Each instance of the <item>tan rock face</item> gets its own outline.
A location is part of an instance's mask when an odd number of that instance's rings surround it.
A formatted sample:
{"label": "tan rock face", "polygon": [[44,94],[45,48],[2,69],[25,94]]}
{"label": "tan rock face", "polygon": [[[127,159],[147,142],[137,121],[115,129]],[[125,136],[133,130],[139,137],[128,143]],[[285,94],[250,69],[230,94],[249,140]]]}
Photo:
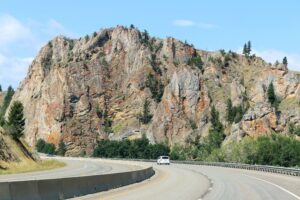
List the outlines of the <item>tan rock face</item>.
{"label": "tan rock face", "polygon": [[[247,134],[253,136],[274,131],[285,130],[288,122],[274,112],[267,101],[266,88],[272,81],[274,85],[276,93],[281,100],[289,98],[299,98],[299,75],[289,72],[284,68],[269,65],[259,58],[254,58],[250,61],[240,55],[231,53],[229,63],[224,63],[226,58],[217,52],[198,51],[191,46],[172,38],[168,38],[163,40],[151,37],[147,40],[145,34],[135,29],[117,27],[110,29],[105,29],[95,35],[75,40],[68,39],[61,36],[54,39],[41,49],[40,53],[31,64],[27,75],[14,95],[13,100],[19,100],[24,104],[26,120],[25,136],[28,142],[34,145],[38,138],[43,138],[48,141],[57,144],[62,138],[67,145],[67,154],[74,155],[91,154],[98,139],[106,139],[135,138],[145,133],[154,142],[167,142],[171,145],[184,142],[199,135],[203,136],[207,135],[210,125],[210,108],[214,104],[220,113],[221,121],[226,127],[228,138],[237,139]],[[250,106],[242,121],[232,127],[225,121],[226,109],[226,101],[230,97],[235,107],[247,102]],[[153,97],[150,88],[145,84],[149,73],[162,83],[164,90],[161,102],[156,102]],[[138,121],[137,116],[142,110],[145,97],[151,101],[150,110],[153,115],[152,121],[145,125]],[[202,71],[194,66],[188,66],[186,61],[196,53],[201,55],[204,65]],[[281,115],[288,119],[298,120],[290,108],[289,112],[281,110]]]}
{"label": "tan rock face", "polygon": [[156,112],[153,118],[153,122],[148,130],[148,135],[153,135],[155,141],[163,142],[167,139],[172,144],[179,143],[183,143],[188,136],[192,134],[192,131],[188,121],[192,120],[195,121],[200,130],[204,130],[207,124],[208,112],[210,101],[208,95],[207,90],[201,81],[200,73],[187,68],[182,68],[174,73],[169,85],[165,89],[164,95],[161,104],[159,104]]}

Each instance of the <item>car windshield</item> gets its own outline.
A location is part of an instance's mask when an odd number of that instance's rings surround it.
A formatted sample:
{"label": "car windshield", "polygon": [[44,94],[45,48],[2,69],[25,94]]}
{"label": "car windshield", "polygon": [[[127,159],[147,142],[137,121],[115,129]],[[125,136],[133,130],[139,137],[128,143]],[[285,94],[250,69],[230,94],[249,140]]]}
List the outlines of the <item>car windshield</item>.
{"label": "car windshield", "polygon": [[169,157],[167,156],[163,156],[162,159],[169,159]]}

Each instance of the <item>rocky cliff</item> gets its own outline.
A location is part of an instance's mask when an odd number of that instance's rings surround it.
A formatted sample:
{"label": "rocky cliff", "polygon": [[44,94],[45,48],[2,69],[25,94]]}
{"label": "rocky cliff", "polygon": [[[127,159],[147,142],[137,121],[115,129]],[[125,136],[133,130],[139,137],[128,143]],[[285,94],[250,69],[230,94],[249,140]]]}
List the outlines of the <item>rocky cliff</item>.
{"label": "rocky cliff", "polygon": [[[210,125],[210,111],[213,104],[219,112],[227,136],[226,140],[238,140],[246,135],[255,136],[271,132],[286,133],[288,129],[288,123],[300,124],[300,74],[289,72],[286,65],[281,64],[271,65],[258,57],[252,56],[248,58],[233,52],[225,52],[221,51],[209,52],[195,49],[192,45],[170,38],[162,39],[150,37],[147,32],[141,32],[136,29],[119,26],[115,28],[105,29],[97,33],[77,39],[71,39],[61,36],[56,37],[41,49],[38,55],[31,64],[27,75],[15,93],[13,100],[20,100],[25,106],[26,125],[25,134],[28,142],[33,145],[39,137],[56,144],[63,139],[67,145],[67,154],[71,155],[90,154],[99,139],[108,139],[133,138],[145,133],[152,142],[167,142],[171,145],[178,143],[184,143],[198,135],[202,137],[207,135]],[[226,121],[226,105],[227,99],[231,99],[233,107],[242,105],[244,109],[242,119],[232,124]],[[281,102],[277,111],[268,103],[267,89],[272,81],[276,95]],[[153,116],[150,122],[146,124],[141,123],[138,116],[143,110],[143,105],[146,98],[150,101],[150,112]],[[204,62],[199,64],[199,56]]]}

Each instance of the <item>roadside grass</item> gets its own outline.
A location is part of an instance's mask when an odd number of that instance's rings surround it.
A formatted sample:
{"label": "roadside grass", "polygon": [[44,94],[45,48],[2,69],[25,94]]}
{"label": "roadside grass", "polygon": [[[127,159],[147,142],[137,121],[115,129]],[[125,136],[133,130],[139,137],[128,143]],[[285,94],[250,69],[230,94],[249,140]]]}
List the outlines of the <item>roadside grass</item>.
{"label": "roadside grass", "polygon": [[36,158],[37,160],[35,161],[29,156],[24,153],[25,152],[21,150],[21,148],[16,141],[11,138],[12,137],[7,134],[6,134],[4,130],[0,127],[0,133],[2,136],[7,146],[15,158],[14,161],[8,162],[6,162],[2,160],[0,160],[0,175],[8,174],[21,173],[38,171],[49,170],[57,168],[64,167],[65,163],[52,159],[46,160],[40,160],[36,154],[34,149],[28,145],[24,139],[22,138],[20,139],[20,143],[30,152],[32,156]]}
{"label": "roadside grass", "polygon": [[29,159],[22,162],[17,162],[9,163],[7,169],[0,169],[0,175],[8,174],[12,174],[30,172],[41,171],[54,169],[62,167],[66,166],[65,165],[65,163],[57,161],[58,160],[42,160],[35,162]]}

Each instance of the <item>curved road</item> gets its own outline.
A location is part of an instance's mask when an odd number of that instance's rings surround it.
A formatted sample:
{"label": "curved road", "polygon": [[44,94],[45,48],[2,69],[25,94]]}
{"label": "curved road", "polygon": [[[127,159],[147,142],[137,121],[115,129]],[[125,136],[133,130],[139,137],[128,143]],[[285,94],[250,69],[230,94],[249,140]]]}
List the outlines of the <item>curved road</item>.
{"label": "curved road", "polygon": [[66,167],[53,170],[21,174],[7,175],[0,175],[0,182],[13,181],[17,180],[44,179],[68,177],[93,175],[129,171],[139,169],[143,166],[147,166],[152,165],[156,172],[154,176],[143,182],[104,192],[83,196],[84,197],[73,198],[73,200],[91,200],[95,199],[100,200],[162,200],[168,199],[173,200],[197,200],[201,199],[212,200],[245,200],[266,200],[270,199],[279,200],[300,200],[300,178],[291,176],[253,171],[216,167],[192,165],[174,164],[167,166],[159,166],[153,163],[147,163],[124,161],[107,160],[83,158],[65,158],[55,157],[55,159],[61,160],[67,163]]}
{"label": "curved road", "polygon": [[300,200],[300,178],[291,176],[253,171],[216,167],[192,165],[172,164],[169,166],[158,166],[153,164],[156,174],[149,180],[132,185],[104,192],[84,196],[77,198],[73,198],[73,200],[141,200],[163,200],[167,199],[178,200],[197,200],[201,199],[212,200],[270,200]]}

